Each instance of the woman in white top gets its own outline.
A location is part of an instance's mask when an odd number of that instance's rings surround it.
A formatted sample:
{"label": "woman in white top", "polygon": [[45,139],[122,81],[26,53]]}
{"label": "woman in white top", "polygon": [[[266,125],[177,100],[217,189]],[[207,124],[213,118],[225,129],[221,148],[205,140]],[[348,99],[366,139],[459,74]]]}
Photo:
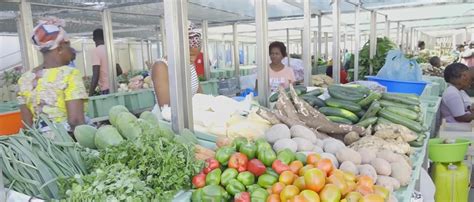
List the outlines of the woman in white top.
{"label": "woman in white top", "polygon": [[469,70],[467,66],[461,63],[454,63],[447,66],[444,72],[444,77],[449,86],[444,92],[442,96],[441,108],[441,112],[442,116],[448,123],[465,122],[471,122],[474,118],[474,109],[471,108],[471,102],[469,97],[466,93],[465,90],[470,88],[472,79]]}
{"label": "woman in white top", "polygon": [[[155,93],[156,99],[159,107],[162,107],[166,105],[170,105],[169,81],[168,74],[168,66],[166,60],[159,60],[153,64],[152,69],[152,77]],[[188,31],[189,35],[190,61],[189,67],[189,71],[191,71],[191,78],[192,94],[201,93],[203,89],[201,89],[195,67],[194,62],[196,58],[200,52],[201,44],[201,33],[198,31],[193,23],[189,22]]]}

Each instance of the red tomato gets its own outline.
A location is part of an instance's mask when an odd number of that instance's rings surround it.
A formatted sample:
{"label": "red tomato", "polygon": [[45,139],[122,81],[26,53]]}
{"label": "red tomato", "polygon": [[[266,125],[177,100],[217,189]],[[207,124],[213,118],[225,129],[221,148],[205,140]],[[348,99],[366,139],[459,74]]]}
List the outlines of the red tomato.
{"label": "red tomato", "polygon": [[272,190],[272,194],[280,194],[283,189],[286,185],[285,184],[281,182],[279,182],[275,183],[274,186],[273,184],[271,188]]}
{"label": "red tomato", "polygon": [[279,182],[281,182],[287,185],[289,185],[293,184],[294,179],[295,181],[296,175],[294,173],[288,170],[287,171],[283,171],[280,175],[279,178]]}
{"label": "red tomato", "polygon": [[266,168],[265,166],[260,160],[256,159],[253,159],[249,161],[247,166],[247,170],[253,174],[258,177],[258,176],[262,175],[266,172]]}
{"label": "red tomato", "polygon": [[241,192],[237,194],[236,194],[234,198],[234,202],[251,202],[251,197],[249,192]]}
{"label": "red tomato", "polygon": [[291,162],[289,166],[291,171],[295,174],[298,174],[298,171],[304,166],[302,162],[300,161],[295,161]]}
{"label": "red tomato", "polygon": [[318,154],[312,153],[314,154],[310,154],[307,156],[306,163],[309,164],[316,164],[321,158],[322,157]]}
{"label": "red tomato", "polygon": [[192,185],[193,184],[195,188],[200,188],[204,187],[206,182],[205,183],[206,174],[205,174],[202,172],[193,177],[192,181]]}
{"label": "red tomato", "polygon": [[239,173],[247,170],[248,160],[247,156],[241,153],[234,153],[230,158],[228,163],[228,167],[231,168],[235,168]]}
{"label": "red tomato", "polygon": [[204,173],[207,174],[213,170],[217,168],[219,168],[220,165],[218,161],[214,158],[208,158],[205,162],[205,166],[203,170]]}
{"label": "red tomato", "polygon": [[272,169],[277,173],[280,174],[284,171],[286,171],[290,170],[289,166],[282,162],[282,161],[278,159],[274,161],[273,161],[272,165]]}

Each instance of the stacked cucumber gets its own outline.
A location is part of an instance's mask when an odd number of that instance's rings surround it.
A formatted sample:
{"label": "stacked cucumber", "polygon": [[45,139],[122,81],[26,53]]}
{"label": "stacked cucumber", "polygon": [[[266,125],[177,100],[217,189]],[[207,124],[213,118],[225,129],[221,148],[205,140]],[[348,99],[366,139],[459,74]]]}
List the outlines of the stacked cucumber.
{"label": "stacked cucumber", "polygon": [[[317,97],[324,93],[324,89],[317,89],[309,91],[306,90],[308,89],[304,86],[294,86],[294,88],[298,96],[305,100],[307,102],[313,107],[318,108],[326,106],[324,101]],[[279,94],[280,93],[276,92],[269,97],[269,101],[271,102],[275,102],[278,100]],[[289,94],[289,89],[288,87],[285,91]]]}
{"label": "stacked cucumber", "polygon": [[425,136],[423,132],[427,129],[422,126],[422,116],[419,97],[413,94],[380,93],[372,91],[366,87],[358,85],[332,85],[327,88],[331,98],[325,100],[325,107],[320,107],[319,111],[327,116],[333,122],[348,124],[355,124],[363,127],[367,127],[374,124],[391,123],[402,125],[419,134],[421,134],[417,140],[410,143],[413,146],[422,146]]}

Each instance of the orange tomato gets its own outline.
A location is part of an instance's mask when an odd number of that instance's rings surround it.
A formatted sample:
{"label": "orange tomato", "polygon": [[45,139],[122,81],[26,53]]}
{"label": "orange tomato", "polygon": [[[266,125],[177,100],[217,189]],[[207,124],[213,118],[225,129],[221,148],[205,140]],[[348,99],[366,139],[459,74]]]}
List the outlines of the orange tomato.
{"label": "orange tomato", "polygon": [[363,175],[361,176],[359,176],[357,181],[357,185],[365,186],[368,187],[372,188],[374,184],[374,182],[371,177]]}
{"label": "orange tomato", "polygon": [[347,182],[349,192],[351,192],[355,190],[357,186],[357,184],[353,181],[346,181],[346,184]]}
{"label": "orange tomato", "polygon": [[329,176],[333,175],[337,175],[339,177],[343,179],[345,179],[344,175],[344,171],[334,168],[330,173]]}
{"label": "orange tomato", "polygon": [[307,164],[307,165],[301,168],[301,170],[300,168],[298,173],[299,175],[300,176],[304,176],[305,172],[310,169],[315,168],[315,166],[311,164]]}
{"label": "orange tomato", "polygon": [[280,194],[283,189],[286,185],[285,184],[281,182],[279,182],[275,183],[273,186],[272,184],[271,191],[272,189],[272,194]]}
{"label": "orange tomato", "polygon": [[351,181],[355,182],[356,178],[356,176],[352,173],[348,172],[344,172],[344,176],[346,180],[347,181]]}
{"label": "orange tomato", "polygon": [[305,198],[303,196],[297,195],[293,197],[290,201],[291,202],[306,202]]}
{"label": "orange tomato", "polygon": [[349,188],[343,176],[342,176],[338,174],[332,174],[328,179],[328,183],[336,185],[341,191],[341,194],[344,195],[351,191],[349,189]]}
{"label": "orange tomato", "polygon": [[381,196],[385,199],[387,199],[388,198],[390,193],[388,189],[382,186],[376,185],[374,185],[374,193]]}
{"label": "orange tomato", "polygon": [[280,174],[279,178],[279,182],[281,182],[285,184],[285,185],[289,185],[293,184],[293,182],[296,177],[296,176],[293,172],[289,171],[284,171]]}
{"label": "orange tomato", "polygon": [[320,202],[320,200],[319,196],[316,192],[309,190],[303,190],[299,195],[303,197],[304,198],[306,202]]}
{"label": "orange tomato", "polygon": [[294,161],[289,164],[290,169],[294,174],[298,174],[298,171],[304,166],[302,162],[300,161]]}
{"label": "orange tomato", "polygon": [[357,185],[356,190],[358,192],[365,196],[366,195],[374,193],[374,191],[373,187],[370,187],[362,185]]}
{"label": "orange tomato", "polygon": [[303,176],[296,178],[293,183],[293,185],[297,186],[300,190],[302,190],[306,189],[305,181]]}
{"label": "orange tomato", "polygon": [[383,202],[385,201],[383,197],[379,195],[375,194],[369,194],[365,196],[358,201],[361,202]]}
{"label": "orange tomato", "polygon": [[316,163],[316,168],[317,168],[325,172],[328,177],[331,172],[333,168],[333,165],[331,160],[329,159],[324,158],[320,160]]}
{"label": "orange tomato", "polygon": [[296,186],[292,185],[288,185],[281,191],[280,196],[280,200],[284,202],[291,199],[295,196],[299,194],[299,190]]}
{"label": "orange tomato", "polygon": [[272,187],[270,187],[266,189],[268,193],[268,194],[272,194]]}
{"label": "orange tomato", "polygon": [[341,192],[339,188],[336,185],[332,184],[327,184],[321,191],[319,195],[320,195],[320,197],[321,201],[330,202],[339,202],[341,198]]}
{"label": "orange tomato", "polygon": [[272,194],[268,196],[266,202],[280,202],[280,198],[279,194]]}
{"label": "orange tomato", "polygon": [[345,196],[345,200],[348,202],[358,202],[363,196],[358,192],[350,192]]}
{"label": "orange tomato", "polygon": [[322,157],[318,154],[314,153],[313,154],[309,154],[307,157],[306,162],[308,164],[314,164],[318,162],[321,158]]}
{"label": "orange tomato", "polygon": [[325,173],[319,169],[317,168],[312,168],[305,172],[304,177],[305,184],[307,189],[317,192],[318,192],[324,187],[326,180]]}

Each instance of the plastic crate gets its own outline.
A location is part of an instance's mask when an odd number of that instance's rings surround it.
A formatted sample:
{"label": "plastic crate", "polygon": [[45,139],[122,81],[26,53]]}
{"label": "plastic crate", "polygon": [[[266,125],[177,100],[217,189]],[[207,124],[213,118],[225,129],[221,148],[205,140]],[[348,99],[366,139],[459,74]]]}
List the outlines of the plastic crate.
{"label": "plastic crate", "polygon": [[118,105],[125,105],[125,101],[124,97],[119,94],[115,93],[116,94],[101,95],[97,96],[89,97],[88,104],[87,116],[90,118],[104,117],[108,116],[109,111],[111,107]]}
{"label": "plastic crate", "polygon": [[381,78],[374,76],[366,76],[366,78],[370,81],[375,81],[382,85],[387,87],[387,91],[389,92],[406,93],[413,93],[418,95],[422,94],[428,82],[424,81],[406,81],[387,79]]}
{"label": "plastic crate", "polygon": [[0,124],[0,136],[5,135],[10,135],[18,133],[21,127],[23,126],[21,117],[21,113],[18,111],[12,111],[10,112],[4,113],[0,113],[0,122],[3,124]]}
{"label": "plastic crate", "polygon": [[134,112],[144,110],[151,108],[155,105],[155,97],[153,89],[146,89],[142,90],[123,93],[120,94],[124,97],[125,108],[126,107],[132,112]]}
{"label": "plastic crate", "polygon": [[218,94],[218,87],[217,80],[212,79],[212,80],[201,82],[200,83],[202,89],[204,94],[212,95],[217,96]]}
{"label": "plastic crate", "polygon": [[8,102],[1,102],[0,105],[0,113],[4,113],[14,111],[19,110],[19,105],[17,101],[10,101]]}

